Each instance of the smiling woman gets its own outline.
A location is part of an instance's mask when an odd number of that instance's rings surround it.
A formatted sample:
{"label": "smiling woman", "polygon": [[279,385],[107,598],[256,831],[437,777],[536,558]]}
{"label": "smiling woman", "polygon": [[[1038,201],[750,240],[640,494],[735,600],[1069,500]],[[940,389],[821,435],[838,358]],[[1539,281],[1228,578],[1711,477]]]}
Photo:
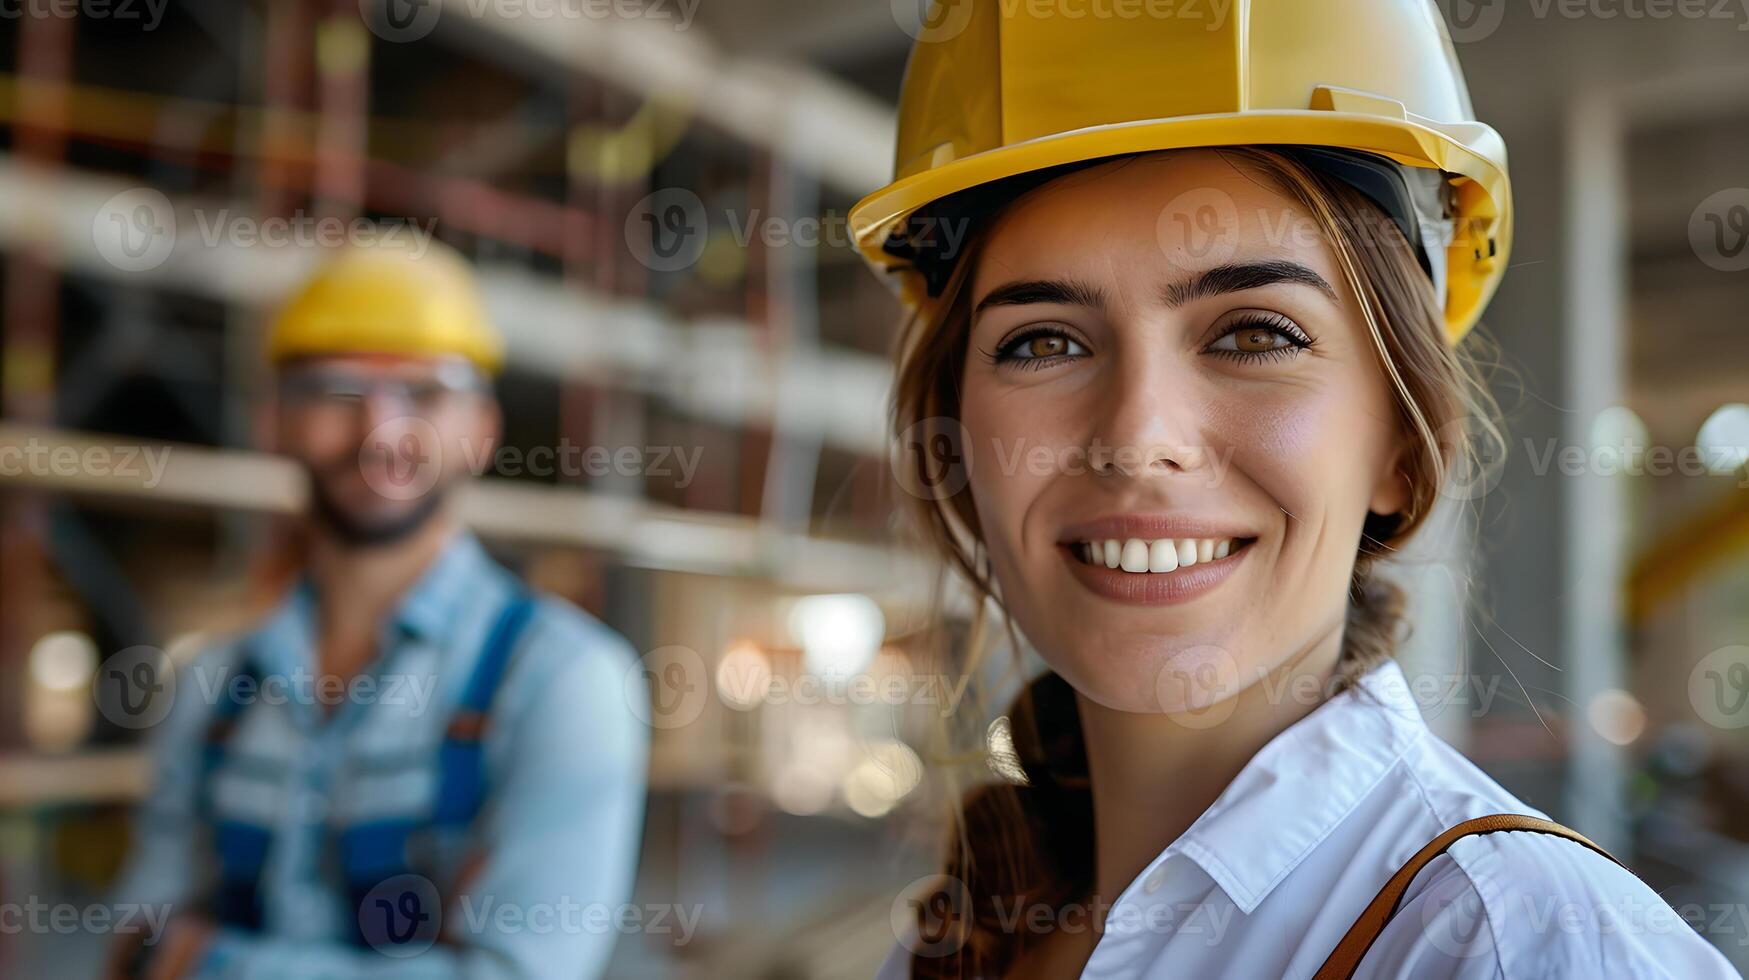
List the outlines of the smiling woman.
{"label": "smiling woman", "polygon": [[[1118,711],[1158,711],[1162,675],[1183,669],[1184,650],[1215,651],[1217,686],[1166,693],[1181,700],[1207,700],[1238,679],[1284,666],[1258,659],[1297,655],[1355,677],[1381,659],[1395,612],[1395,590],[1370,579],[1372,560],[1411,533],[1431,507],[1442,474],[1460,453],[1465,418],[1486,418],[1485,399],[1459,353],[1445,342],[1427,280],[1401,235],[1364,238],[1343,230],[1367,227],[1368,204],[1354,191],[1278,152],[1233,148],[1178,151],[1098,164],[1021,196],[988,227],[960,285],[964,295],[934,332],[942,355],[964,346],[964,365],[906,363],[903,378],[958,378],[937,404],[907,404],[912,414],[958,418],[973,448],[1025,442],[1092,447],[1086,475],[972,469],[960,519],[979,529],[1007,607],[1032,642],[1063,654],[1052,666],[1078,690]],[[1224,258],[1162,248],[1155,229],[1178,222],[1174,201],[1209,190],[1224,196],[1240,219],[1222,232]],[[1280,220],[1330,229],[1307,247],[1276,240]],[[1345,661],[1337,656],[1348,620],[1357,646]],[[1398,366],[1393,379],[1379,368],[1382,354]]]}
{"label": "smiling woman", "polygon": [[[1510,240],[1510,204],[1499,137],[1474,119],[1436,12],[1421,2],[1260,0],[1236,9],[1237,86],[1206,94],[1221,59],[1185,24],[1095,25],[1001,5],[943,3],[964,30],[916,46],[902,99],[899,179],[852,214],[867,255],[896,278],[914,314],[900,346],[893,423],[901,438],[951,427],[963,450],[944,458],[929,439],[900,445],[923,532],[1050,667],[1013,704],[991,767],[1008,778],[974,791],[958,811],[942,875],[924,889],[884,976],[1733,976],[1724,960],[1608,854],[1519,801],[1426,729],[1393,652],[1408,625],[1403,595],[1379,566],[1426,522],[1450,473],[1473,466],[1472,438],[1500,439],[1465,337],[1497,283]],[[1002,64],[996,103],[981,97],[974,65]],[[1550,906],[1581,910],[1581,928],[1550,927]],[[1050,38],[1050,71],[1015,53]],[[1060,466],[1010,466],[1018,459],[1079,462]],[[977,116],[999,103],[999,126]]]}

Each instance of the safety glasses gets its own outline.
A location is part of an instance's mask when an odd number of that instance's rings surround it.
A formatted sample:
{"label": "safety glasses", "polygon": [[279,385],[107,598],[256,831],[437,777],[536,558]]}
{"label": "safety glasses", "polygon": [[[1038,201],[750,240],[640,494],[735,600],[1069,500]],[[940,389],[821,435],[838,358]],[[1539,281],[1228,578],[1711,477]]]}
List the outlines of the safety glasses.
{"label": "safety glasses", "polygon": [[433,375],[422,377],[401,377],[368,375],[354,370],[325,366],[312,366],[290,369],[280,376],[279,388],[282,399],[291,404],[310,407],[357,408],[374,396],[392,401],[411,412],[420,413],[438,409],[455,396],[485,391],[486,383],[482,375],[469,364],[447,363],[438,366]]}

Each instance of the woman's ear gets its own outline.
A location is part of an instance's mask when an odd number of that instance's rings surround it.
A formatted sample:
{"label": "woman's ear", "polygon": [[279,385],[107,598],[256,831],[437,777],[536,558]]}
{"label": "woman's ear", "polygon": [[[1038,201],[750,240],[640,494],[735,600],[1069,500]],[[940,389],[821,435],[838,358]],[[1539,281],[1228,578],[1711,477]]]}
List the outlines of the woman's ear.
{"label": "woman's ear", "polygon": [[1404,450],[1399,448],[1392,456],[1375,486],[1369,504],[1369,512],[1381,516],[1401,515],[1408,511],[1412,503],[1412,490],[1407,472],[1403,466]]}

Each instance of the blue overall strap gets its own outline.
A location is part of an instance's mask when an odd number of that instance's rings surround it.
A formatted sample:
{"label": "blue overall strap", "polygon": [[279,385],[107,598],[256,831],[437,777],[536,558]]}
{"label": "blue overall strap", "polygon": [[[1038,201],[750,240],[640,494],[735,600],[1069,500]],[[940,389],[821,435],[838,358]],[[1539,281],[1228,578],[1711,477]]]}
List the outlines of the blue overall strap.
{"label": "blue overall strap", "polygon": [[239,686],[247,682],[251,690],[260,690],[260,677],[247,650],[243,652],[239,669],[212,708],[204,734],[200,777],[196,790],[196,811],[209,825],[218,863],[218,880],[210,899],[210,915],[221,925],[247,931],[259,931],[265,914],[259,886],[271,836],[271,829],[247,822],[219,817],[213,798],[216,774],[224,760],[231,739],[247,704],[239,695]]}
{"label": "blue overall strap", "polygon": [[[406,904],[443,899],[426,893],[436,885],[425,887],[403,881],[381,887],[402,875],[418,875],[409,845],[416,835],[431,827],[465,832],[485,802],[486,782],[482,740],[493,701],[511,663],[517,642],[536,608],[536,597],[519,590],[504,607],[489,633],[439,747],[434,804],[428,822],[410,818],[382,820],[347,827],[338,834],[339,855],[348,890],[361,915],[354,942],[376,949],[431,939],[429,924],[439,921],[437,915],[413,916],[407,913]],[[395,893],[386,898],[409,920],[423,924],[404,933],[375,928],[369,904],[385,901],[384,890]]]}
{"label": "blue overall strap", "polygon": [[474,671],[450,721],[439,751],[439,781],[432,822],[440,826],[464,828],[471,824],[486,800],[486,777],[484,759],[484,738],[489,726],[491,708],[511,662],[519,638],[536,609],[538,599],[530,593],[518,592],[502,611],[476,663]]}

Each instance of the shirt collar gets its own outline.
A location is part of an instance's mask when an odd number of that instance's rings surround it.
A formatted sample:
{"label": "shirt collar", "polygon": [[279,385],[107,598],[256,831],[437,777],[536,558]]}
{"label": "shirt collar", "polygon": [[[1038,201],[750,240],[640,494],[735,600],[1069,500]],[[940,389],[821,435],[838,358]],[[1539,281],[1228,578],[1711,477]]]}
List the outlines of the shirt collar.
{"label": "shirt collar", "polygon": [[1327,701],[1264,745],[1221,795],[1157,861],[1157,865],[1180,853],[1202,867],[1243,913],[1250,914],[1276,886],[1344,820],[1427,729],[1400,665],[1389,659],[1366,674],[1358,684]]}
{"label": "shirt collar", "polygon": [[[491,561],[473,534],[463,531],[454,535],[403,596],[389,620],[390,629],[417,640],[437,644],[453,632],[451,628],[455,612],[476,595]],[[280,607],[266,621],[253,641],[258,667],[269,673],[286,672],[310,659],[315,628],[316,596],[313,582],[307,576],[301,577]]]}
{"label": "shirt collar", "polygon": [[413,638],[435,643],[448,633],[453,614],[476,591],[490,560],[473,534],[464,531],[455,534],[407,592],[397,607],[393,620],[400,629]]}

